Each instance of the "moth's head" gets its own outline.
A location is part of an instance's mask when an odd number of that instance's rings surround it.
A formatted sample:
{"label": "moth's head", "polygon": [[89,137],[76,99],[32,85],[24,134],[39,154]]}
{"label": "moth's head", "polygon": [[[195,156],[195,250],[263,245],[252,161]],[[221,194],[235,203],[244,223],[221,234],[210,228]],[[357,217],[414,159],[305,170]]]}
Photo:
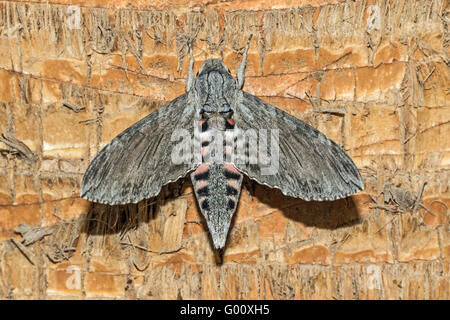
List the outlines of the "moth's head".
{"label": "moth's head", "polygon": [[234,90],[236,87],[236,82],[235,78],[231,74],[229,68],[225,65],[223,61],[216,59],[209,59],[204,62],[200,68],[195,79],[197,91],[202,90],[207,90],[208,92],[219,91],[224,89],[229,90]]}
{"label": "moth's head", "polygon": [[231,76],[231,72],[230,71],[223,62],[222,60],[214,59],[209,59],[204,62],[200,68],[198,72],[197,77],[207,74],[213,71],[218,72],[223,74],[227,74]]}

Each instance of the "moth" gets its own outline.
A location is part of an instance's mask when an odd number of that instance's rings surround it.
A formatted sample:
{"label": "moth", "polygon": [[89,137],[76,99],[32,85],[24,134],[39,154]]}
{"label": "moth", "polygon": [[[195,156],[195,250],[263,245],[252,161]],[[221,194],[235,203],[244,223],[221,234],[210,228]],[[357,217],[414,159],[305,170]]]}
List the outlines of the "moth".
{"label": "moth", "polygon": [[[114,205],[139,202],[144,199],[157,196],[163,186],[190,174],[199,208],[206,221],[215,249],[222,250],[225,245],[231,221],[239,200],[244,175],[260,184],[279,189],[285,195],[311,201],[335,200],[349,196],[363,189],[362,177],[350,158],[336,143],[314,128],[250,94],[243,91],[245,68],[251,35],[246,44],[241,62],[236,71],[236,80],[221,60],[214,59],[206,60],[194,78],[193,65],[194,61],[192,47],[188,42],[190,58],[185,93],[122,132],[100,151],[90,164],[82,180],[82,196],[90,201]],[[274,147],[264,158],[254,152],[256,143],[246,139],[243,144],[238,144],[247,133],[274,132],[271,137]],[[174,133],[178,130],[184,136],[193,138],[184,150],[194,153],[187,161],[174,160],[173,151],[180,139],[174,139]],[[268,170],[267,162],[258,160],[276,159],[275,170]],[[267,146],[267,139],[261,139],[259,145]],[[233,158],[234,150],[238,155]]]}

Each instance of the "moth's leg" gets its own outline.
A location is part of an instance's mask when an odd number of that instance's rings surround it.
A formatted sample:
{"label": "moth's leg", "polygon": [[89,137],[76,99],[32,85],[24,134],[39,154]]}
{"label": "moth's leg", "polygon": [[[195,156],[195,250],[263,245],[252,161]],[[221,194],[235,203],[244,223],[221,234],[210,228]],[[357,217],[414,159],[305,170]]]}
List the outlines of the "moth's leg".
{"label": "moth's leg", "polygon": [[237,87],[238,89],[242,89],[244,82],[245,71],[247,55],[248,50],[251,38],[252,38],[252,33],[248,38],[241,63],[237,69]]}
{"label": "moth's leg", "polygon": [[192,46],[191,41],[190,39],[187,43],[189,51],[190,58],[189,63],[187,79],[186,84],[186,92],[189,92],[192,86],[194,79],[194,73],[193,68],[194,60]]}

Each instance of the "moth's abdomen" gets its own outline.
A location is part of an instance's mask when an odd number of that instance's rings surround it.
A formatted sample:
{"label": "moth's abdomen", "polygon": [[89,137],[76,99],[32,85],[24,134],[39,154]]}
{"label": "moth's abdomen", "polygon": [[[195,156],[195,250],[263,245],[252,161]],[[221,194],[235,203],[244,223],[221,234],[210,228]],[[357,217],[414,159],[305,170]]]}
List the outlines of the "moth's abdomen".
{"label": "moth's abdomen", "polygon": [[[225,161],[214,161],[215,158],[209,158],[212,147],[211,134],[211,128],[208,128],[206,121],[200,121],[199,124],[202,128],[199,138],[201,143],[201,150],[203,162],[191,175],[191,179],[193,184],[196,197],[201,211],[206,221],[216,249],[224,248],[231,220],[238,204],[243,176],[232,164]],[[224,137],[224,147],[223,151],[224,159],[231,155],[232,149],[229,144],[232,141],[229,132]]]}
{"label": "moth's abdomen", "polygon": [[191,178],[198,203],[201,211],[207,223],[209,229],[211,233],[215,248],[219,249],[224,247],[231,220],[238,203],[242,181],[242,174],[238,172],[232,164],[227,164],[203,163],[191,174]]}

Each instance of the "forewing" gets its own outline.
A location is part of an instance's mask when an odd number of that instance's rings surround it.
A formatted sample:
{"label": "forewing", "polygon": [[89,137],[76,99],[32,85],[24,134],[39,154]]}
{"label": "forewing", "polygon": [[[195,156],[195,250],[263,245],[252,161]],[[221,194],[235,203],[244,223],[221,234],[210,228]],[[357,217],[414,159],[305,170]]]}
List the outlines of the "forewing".
{"label": "forewing", "polygon": [[136,203],[143,199],[155,196],[160,192],[162,186],[184,176],[191,170],[197,166],[189,163],[174,164],[171,158],[172,147],[177,141],[171,141],[172,134],[176,128],[182,128],[189,131],[190,136],[192,136],[194,120],[194,108],[188,104],[187,94],[184,94],[138,122],[121,133],[102,149],[89,166],[83,178],[82,185],[82,197],[95,202],[113,204]]}
{"label": "forewing", "polygon": [[244,92],[234,113],[236,124],[241,130],[254,129],[279,129],[279,165],[278,170],[275,174],[267,175],[262,174],[260,164],[235,163],[236,168],[251,178],[270,187],[280,189],[284,195],[296,197],[306,200],[333,200],[346,197],[364,188],[361,176],[356,166],[350,158],[337,144],[314,128],[250,94]]}

